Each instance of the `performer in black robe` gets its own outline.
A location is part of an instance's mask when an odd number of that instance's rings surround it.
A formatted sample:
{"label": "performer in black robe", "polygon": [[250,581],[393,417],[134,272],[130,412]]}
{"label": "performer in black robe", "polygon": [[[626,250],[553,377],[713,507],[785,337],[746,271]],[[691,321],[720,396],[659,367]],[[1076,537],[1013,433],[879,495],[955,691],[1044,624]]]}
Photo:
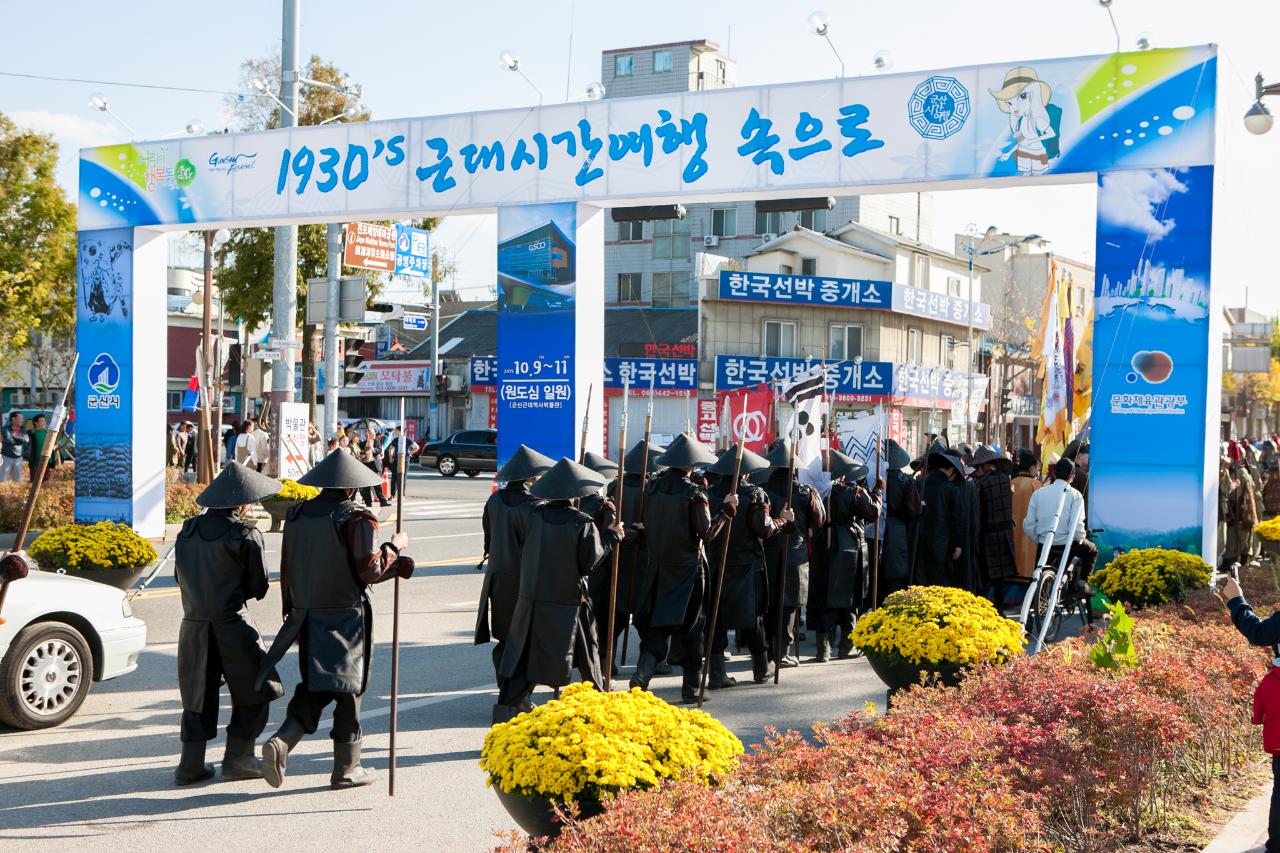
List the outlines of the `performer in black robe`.
{"label": "performer in black robe", "polygon": [[912,534],[917,524],[919,500],[913,476],[904,470],[911,462],[910,455],[893,440],[889,439],[884,443],[887,462],[884,508],[885,517],[884,540],[881,551],[879,568],[881,577],[876,589],[881,601],[872,602],[871,607],[878,607],[887,595],[908,586],[911,562]]}
{"label": "performer in black robe", "polygon": [[361,765],[362,736],[359,718],[360,701],[367,688],[372,658],[373,614],[366,587],[395,577],[410,578],[414,560],[401,554],[409,541],[405,533],[396,533],[390,541],[376,546],[379,524],[373,514],[353,501],[355,490],[380,483],[381,479],[347,452],[333,452],[297,481],[323,490],[318,496],[291,509],[286,519],[281,550],[281,586],[284,621],[271,646],[259,682],[296,641],[301,679],[289,703],[287,717],[279,730],[263,747],[263,774],[272,788],[282,785],[289,753],[305,734],[315,733],[325,706],[334,704],[332,731],[334,765],[329,785],[336,789],[372,784],[374,775]]}
{"label": "performer in black robe", "polygon": [[182,708],[181,729],[182,755],[174,777],[180,787],[213,777],[214,766],[204,763],[207,742],[216,737],[221,684],[225,681],[233,703],[222,767],[222,776],[232,779],[262,778],[260,764],[254,755],[256,740],[267,724],[269,703],[283,694],[278,676],[272,669],[260,689],[256,684],[266,656],[260,637],[247,608],[247,599],[262,600],[268,590],[263,537],[253,522],[240,519],[242,508],[281,491],[281,483],[232,460],[195,500],[206,512],[185,521],[176,541],[175,573],[184,613],[178,636],[177,665]]}
{"label": "performer in black robe", "polygon": [[[767,540],[764,547],[769,589],[769,612],[766,617],[772,657],[776,665],[784,668],[798,666],[798,659],[789,653],[794,634],[794,623],[797,611],[808,602],[810,561],[809,550],[811,537],[825,525],[825,509],[820,495],[808,486],[798,482],[788,483],[788,472],[791,466],[790,452],[786,444],[779,442],[766,456],[772,470],[764,486],[772,507],[792,509],[795,518],[785,526],[782,533]],[[776,648],[778,592],[782,588],[783,648]],[[784,540],[788,549],[784,559],[782,551]]]}
{"label": "performer in black robe", "polygon": [[531,488],[531,496],[544,502],[530,510],[521,558],[519,593],[499,673],[503,681],[493,713],[493,723],[504,722],[517,714],[537,684],[558,688],[570,683],[572,668],[577,668],[583,680],[602,688],[602,683],[594,623],[587,592],[587,578],[621,540],[621,527],[615,523],[600,532],[592,518],[574,506],[578,500],[598,490],[604,483],[602,476],[564,457]]}
{"label": "performer in black robe", "polygon": [[921,495],[925,505],[925,512],[918,522],[920,527],[915,564],[914,584],[925,585],[963,586],[962,579],[956,575],[956,563],[963,555],[963,550],[967,537],[963,484],[964,463],[955,451],[935,442],[927,454],[926,471],[921,488]]}

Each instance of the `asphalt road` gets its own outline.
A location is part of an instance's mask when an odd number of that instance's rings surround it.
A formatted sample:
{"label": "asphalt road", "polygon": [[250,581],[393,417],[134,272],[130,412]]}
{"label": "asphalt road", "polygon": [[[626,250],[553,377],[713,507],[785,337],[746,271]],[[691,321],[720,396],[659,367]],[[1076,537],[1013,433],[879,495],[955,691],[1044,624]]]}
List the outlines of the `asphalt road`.
{"label": "asphalt road", "polygon": [[[331,755],[327,721],[292,754],[285,786],[275,791],[261,781],[212,782],[179,790],[171,784],[178,753],[179,702],[174,669],[180,606],[171,574],[161,575],[134,603],[134,612],[148,623],[148,641],[137,673],[96,685],[77,716],[60,728],[38,732],[0,731],[0,850],[52,841],[60,851],[114,851],[208,849],[246,851],[330,848],[341,838],[385,849],[474,851],[492,848],[495,832],[515,828],[486,784],[477,762],[495,696],[490,648],[473,646],[472,635],[482,574],[474,570],[482,549],[479,514],[493,484],[489,477],[445,479],[419,472],[411,477],[403,517],[419,572],[401,586],[401,658],[396,797],[387,794],[392,583],[374,588],[376,652],[371,686],[363,701],[366,764],[380,776],[376,785],[347,791],[328,790]],[[845,660],[784,670],[780,686],[751,684],[748,657],[736,654],[728,667],[741,683],[734,689],[712,693],[706,708],[748,744],[759,743],[767,726],[808,731],[812,723],[840,717],[872,701],[883,708],[885,691],[864,660]],[[253,615],[268,642],[280,625],[280,601],[275,586],[265,601],[252,603]],[[653,680],[655,692],[673,702],[679,699],[679,669],[674,675]],[[288,696],[298,676],[293,653],[280,664]],[[284,719],[285,701],[275,702],[264,741]],[[220,761],[224,732],[210,745],[209,760]],[[266,536],[273,563],[278,561],[279,535]],[[636,640],[632,636],[628,664],[635,664]],[[812,637],[802,650],[803,659],[813,656]],[[540,690],[534,701],[546,701],[550,693]]]}

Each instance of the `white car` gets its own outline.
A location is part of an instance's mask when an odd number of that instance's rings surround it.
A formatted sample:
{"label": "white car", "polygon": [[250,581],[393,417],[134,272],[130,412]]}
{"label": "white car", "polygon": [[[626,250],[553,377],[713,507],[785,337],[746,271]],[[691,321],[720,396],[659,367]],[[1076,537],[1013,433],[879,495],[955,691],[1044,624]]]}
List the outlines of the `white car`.
{"label": "white car", "polygon": [[134,617],[125,593],[111,586],[66,575],[34,570],[26,578],[10,583],[0,617],[0,722],[23,730],[57,726],[72,716],[87,697],[91,682],[114,678],[134,671],[146,640],[146,623]]}

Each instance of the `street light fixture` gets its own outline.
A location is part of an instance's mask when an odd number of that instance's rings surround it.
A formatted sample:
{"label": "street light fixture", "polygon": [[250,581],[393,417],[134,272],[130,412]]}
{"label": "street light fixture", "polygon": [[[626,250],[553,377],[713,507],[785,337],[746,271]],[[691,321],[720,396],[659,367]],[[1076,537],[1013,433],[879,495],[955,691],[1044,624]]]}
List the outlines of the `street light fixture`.
{"label": "street light fixture", "polygon": [[817,10],[807,16],[807,25],[810,32],[815,35],[825,39],[835,55],[840,66],[840,78],[845,77],[845,63],[830,38],[829,33],[830,27],[828,18],[825,12]]}
{"label": "street light fixture", "polygon": [[136,139],[137,135],[133,128],[118,115],[112,111],[106,98],[102,93],[93,93],[89,99],[89,106],[94,109],[107,114],[128,131],[131,139]]}
{"label": "street light fixture", "polygon": [[1251,133],[1257,135],[1263,135],[1270,131],[1274,124],[1274,118],[1262,101],[1264,97],[1271,95],[1280,95],[1280,84],[1265,85],[1263,75],[1259,72],[1255,78],[1255,101],[1243,118],[1246,129]]}
{"label": "street light fixture", "polygon": [[891,69],[894,63],[892,53],[886,50],[881,50],[874,55],[872,64],[876,71],[886,71]]}
{"label": "street light fixture", "polygon": [[[502,65],[508,70],[519,74],[534,90],[538,96],[538,106],[543,105],[543,93],[524,72],[520,67],[520,60],[517,54],[511,49],[506,49],[501,52],[499,58]],[[603,95],[603,86],[601,89]]]}

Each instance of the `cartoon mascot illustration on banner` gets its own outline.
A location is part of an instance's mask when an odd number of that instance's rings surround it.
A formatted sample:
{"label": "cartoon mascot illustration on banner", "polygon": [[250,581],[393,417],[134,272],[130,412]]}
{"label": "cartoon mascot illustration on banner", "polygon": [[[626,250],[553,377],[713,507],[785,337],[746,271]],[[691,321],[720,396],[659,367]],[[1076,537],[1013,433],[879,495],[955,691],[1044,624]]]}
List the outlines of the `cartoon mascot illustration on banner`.
{"label": "cartoon mascot illustration on banner", "polygon": [[989,90],[1000,110],[1008,114],[1013,143],[998,159],[1003,162],[1014,156],[1019,175],[1040,175],[1048,170],[1050,162],[1058,157],[1060,148],[1059,133],[1062,109],[1051,103],[1052,88],[1039,78],[1033,68],[1020,65],[1005,74],[1002,89]]}

